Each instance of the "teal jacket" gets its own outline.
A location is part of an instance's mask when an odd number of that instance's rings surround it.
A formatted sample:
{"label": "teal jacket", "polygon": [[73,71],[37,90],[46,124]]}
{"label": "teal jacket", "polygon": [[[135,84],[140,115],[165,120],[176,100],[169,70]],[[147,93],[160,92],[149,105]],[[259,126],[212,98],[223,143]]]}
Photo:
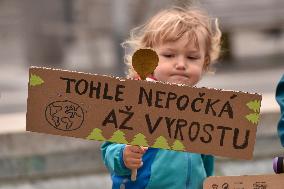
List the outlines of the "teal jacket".
{"label": "teal jacket", "polygon": [[276,92],[276,99],[280,107],[281,113],[280,119],[278,125],[278,134],[280,138],[282,146],[284,147],[284,75],[283,75],[277,87]]}
{"label": "teal jacket", "polygon": [[112,189],[160,189],[158,188],[167,189],[203,189],[203,182],[206,177],[213,175],[214,167],[214,157],[210,155],[206,155],[184,152],[179,152],[153,148],[149,148],[143,156],[142,159],[144,165],[137,170],[137,178],[135,182],[130,181],[131,170],[125,167],[123,160],[123,151],[125,147],[125,144],[117,144],[106,142],[101,145],[102,158],[111,175],[113,185]]}

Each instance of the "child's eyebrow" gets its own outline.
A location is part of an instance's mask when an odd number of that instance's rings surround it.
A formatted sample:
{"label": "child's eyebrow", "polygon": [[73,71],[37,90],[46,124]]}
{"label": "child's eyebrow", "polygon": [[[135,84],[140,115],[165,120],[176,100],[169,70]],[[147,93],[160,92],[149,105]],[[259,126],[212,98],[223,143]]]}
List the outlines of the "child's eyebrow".
{"label": "child's eyebrow", "polygon": [[[198,50],[189,50],[187,51],[186,52],[186,53],[191,54],[199,54],[200,51]],[[176,50],[172,48],[168,47],[161,49],[165,51],[170,51],[175,52]]]}
{"label": "child's eyebrow", "polygon": [[199,54],[201,52],[197,50],[195,51],[187,51],[187,53],[192,54]]}
{"label": "child's eyebrow", "polygon": [[169,51],[177,51],[175,49],[168,47],[166,48],[162,48],[162,50]]}

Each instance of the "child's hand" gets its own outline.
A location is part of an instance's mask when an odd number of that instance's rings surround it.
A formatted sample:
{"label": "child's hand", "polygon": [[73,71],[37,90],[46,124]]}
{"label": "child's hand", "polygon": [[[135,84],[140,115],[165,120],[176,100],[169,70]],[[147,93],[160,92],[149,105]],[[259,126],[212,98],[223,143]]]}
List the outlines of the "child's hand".
{"label": "child's hand", "polygon": [[142,158],[143,154],[145,153],[148,148],[147,147],[143,147],[128,145],[127,144],[123,152],[123,160],[126,167],[132,170],[133,169],[137,169],[143,165]]}

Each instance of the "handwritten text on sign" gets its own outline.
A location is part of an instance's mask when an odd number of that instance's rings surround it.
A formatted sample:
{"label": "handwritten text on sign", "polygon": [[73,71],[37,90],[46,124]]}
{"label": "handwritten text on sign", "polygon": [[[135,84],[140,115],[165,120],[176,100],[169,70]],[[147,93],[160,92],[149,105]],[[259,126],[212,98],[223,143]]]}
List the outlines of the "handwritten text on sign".
{"label": "handwritten text on sign", "polygon": [[231,189],[229,188],[236,189],[283,189],[284,183],[284,174],[276,174],[272,175],[255,175],[235,176],[215,176],[210,177],[205,180],[203,185],[203,189],[217,189],[224,188]]}
{"label": "handwritten text on sign", "polygon": [[174,85],[157,82],[151,82],[112,78],[112,77],[34,67],[30,69],[30,75],[27,120],[27,130],[31,131],[96,140],[145,146],[181,151],[185,151],[246,159],[252,158],[259,114],[261,95],[230,91]]}

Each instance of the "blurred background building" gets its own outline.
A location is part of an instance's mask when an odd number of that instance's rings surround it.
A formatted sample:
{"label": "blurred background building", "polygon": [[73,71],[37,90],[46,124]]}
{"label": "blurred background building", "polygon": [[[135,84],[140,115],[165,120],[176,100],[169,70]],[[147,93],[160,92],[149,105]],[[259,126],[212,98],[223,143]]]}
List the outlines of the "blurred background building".
{"label": "blurred background building", "polygon": [[272,158],[278,155],[284,155],[284,151],[277,137],[276,129],[279,118],[279,110],[274,97],[276,85],[284,72],[284,0],[256,0],[246,1],[224,0],[197,0],[193,1],[181,0],[161,0],[157,1],[141,0],[0,0],[0,189],[69,188],[67,189],[110,188],[111,184],[110,179],[102,163],[99,149],[100,143],[91,141],[25,132],[25,119],[28,77],[28,66],[42,66],[118,76],[124,77],[124,70],[123,59],[124,51],[120,44],[129,34],[130,29],[143,23],[160,9],[167,8],[173,5],[184,6],[188,4],[196,4],[207,10],[213,18],[218,18],[223,33],[222,56],[216,65],[216,74],[206,76],[198,86],[202,86],[261,93],[263,97],[261,121],[258,130],[254,159],[250,161],[243,161],[217,157],[216,175],[235,175],[272,173]]}

